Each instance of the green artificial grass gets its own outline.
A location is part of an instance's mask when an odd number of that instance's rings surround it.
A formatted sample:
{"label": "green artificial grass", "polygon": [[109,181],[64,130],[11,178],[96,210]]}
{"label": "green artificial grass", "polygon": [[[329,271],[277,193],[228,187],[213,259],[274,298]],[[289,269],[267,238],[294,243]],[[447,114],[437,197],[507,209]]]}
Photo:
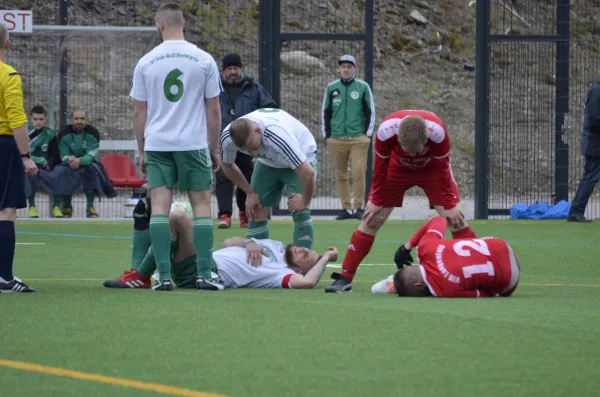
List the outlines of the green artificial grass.
{"label": "green artificial grass", "polygon": [[[318,289],[308,291],[270,290],[227,290],[218,294],[176,289],[173,293],[105,289],[101,280],[118,277],[129,266],[132,222],[51,222],[18,221],[15,273],[38,291],[33,294],[0,295],[0,360],[14,360],[237,397],[302,396],[502,397],[513,396],[593,396],[600,386],[600,309],[600,224],[569,224],[565,222],[530,222],[488,221],[471,223],[478,236],[497,236],[510,242],[521,264],[521,282],[512,298],[470,299],[413,299],[371,295],[371,285],[393,273],[393,254],[398,245],[408,239],[422,222],[389,222],[383,227],[365,263],[376,265],[359,268],[352,294],[325,294],[322,289],[331,282],[329,274],[340,269],[328,268]],[[2,396],[154,396],[157,392],[72,379],[0,366]],[[332,245],[339,247],[340,264],[357,221],[315,222],[316,250]],[[272,222],[271,238],[291,242],[293,230],[291,222]],[[228,237],[245,233],[237,227],[224,231],[215,228],[216,245]]]}

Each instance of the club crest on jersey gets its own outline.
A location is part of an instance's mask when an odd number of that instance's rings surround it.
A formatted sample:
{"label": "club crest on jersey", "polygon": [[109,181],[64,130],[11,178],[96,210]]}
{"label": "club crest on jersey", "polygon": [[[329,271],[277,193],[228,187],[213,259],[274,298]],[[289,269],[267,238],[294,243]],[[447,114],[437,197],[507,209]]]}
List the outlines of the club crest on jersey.
{"label": "club crest on jersey", "polygon": [[41,150],[44,152],[46,152],[48,149],[48,144],[44,144],[41,146]]}
{"label": "club crest on jersey", "polygon": [[268,246],[264,245],[260,245],[260,246],[267,254],[271,262],[276,262],[277,260],[277,259],[274,253]]}
{"label": "club crest on jersey", "polygon": [[357,100],[359,97],[359,93],[356,91],[352,91],[350,95],[352,99]]}

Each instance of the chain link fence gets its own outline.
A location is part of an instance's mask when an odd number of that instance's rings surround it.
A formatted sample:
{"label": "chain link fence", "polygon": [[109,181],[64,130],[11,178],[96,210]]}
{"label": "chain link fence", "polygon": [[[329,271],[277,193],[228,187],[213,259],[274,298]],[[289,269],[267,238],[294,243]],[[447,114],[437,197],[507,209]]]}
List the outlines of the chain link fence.
{"label": "chain link fence", "polygon": [[[570,5],[558,1],[505,2],[490,1],[490,35],[497,38],[490,42],[489,137],[489,209],[499,214],[516,203],[553,202],[561,198],[569,200],[573,198],[583,171],[584,160],[580,152],[581,135],[585,94],[598,77],[598,63],[600,56],[599,26],[595,17],[600,10],[598,2],[571,0]],[[567,25],[569,50],[568,57],[561,61],[559,51],[560,42],[555,40],[563,30],[561,23]],[[591,218],[600,218],[600,199],[596,192],[590,201],[585,215]],[[563,125],[557,125],[557,106],[568,94],[568,108]],[[563,78],[568,79],[568,91],[561,95],[557,87],[562,77],[561,71],[556,70],[568,62],[568,71]],[[561,7],[568,9],[569,20],[560,23],[558,17]]]}

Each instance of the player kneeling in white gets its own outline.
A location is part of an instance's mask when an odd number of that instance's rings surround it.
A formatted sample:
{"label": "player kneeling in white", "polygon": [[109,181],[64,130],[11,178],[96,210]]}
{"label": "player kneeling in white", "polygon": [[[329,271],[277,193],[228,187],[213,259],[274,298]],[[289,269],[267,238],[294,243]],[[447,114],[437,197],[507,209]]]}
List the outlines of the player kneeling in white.
{"label": "player kneeling in white", "polygon": [[[278,241],[266,239],[260,240],[232,237],[223,243],[224,248],[213,252],[213,271],[219,278],[225,288],[280,288],[309,289],[317,286],[328,262],[337,261],[337,248],[331,247],[321,256],[314,251],[291,244],[287,246]],[[173,283],[179,288],[195,288],[196,270],[196,261],[191,220],[181,211],[171,211],[170,218],[172,247],[171,254]],[[135,231],[132,258],[132,268],[117,279],[104,281],[104,286],[110,288],[126,288],[147,289],[151,288],[151,275],[157,269],[152,248],[148,247],[144,258],[140,262],[138,252],[141,245],[136,243],[143,235],[145,229],[148,206],[140,200],[137,218],[134,218]]]}

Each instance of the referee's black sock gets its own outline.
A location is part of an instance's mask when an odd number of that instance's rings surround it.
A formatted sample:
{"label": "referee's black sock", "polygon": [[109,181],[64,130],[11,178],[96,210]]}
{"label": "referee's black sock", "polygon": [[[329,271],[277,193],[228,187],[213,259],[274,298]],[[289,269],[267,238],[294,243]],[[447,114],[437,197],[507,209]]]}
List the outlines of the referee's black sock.
{"label": "referee's black sock", "polygon": [[14,222],[6,220],[0,221],[0,277],[6,281],[10,281],[13,280],[13,262],[15,250],[15,231]]}

